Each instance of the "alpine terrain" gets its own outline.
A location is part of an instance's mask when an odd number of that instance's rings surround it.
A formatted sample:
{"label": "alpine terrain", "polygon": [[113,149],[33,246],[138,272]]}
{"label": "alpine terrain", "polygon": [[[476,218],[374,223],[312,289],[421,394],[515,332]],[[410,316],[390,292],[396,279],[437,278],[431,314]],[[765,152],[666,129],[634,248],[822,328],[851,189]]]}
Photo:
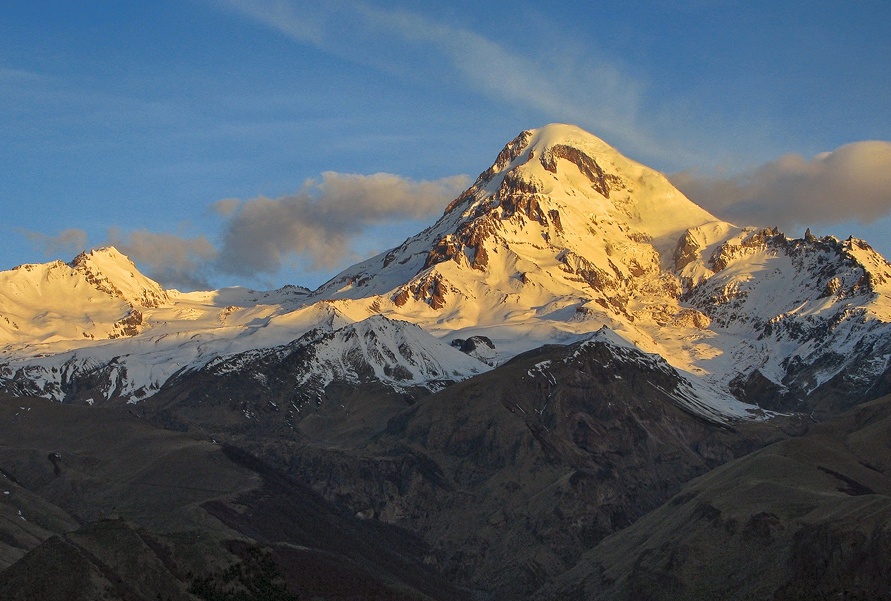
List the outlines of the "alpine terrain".
{"label": "alpine terrain", "polygon": [[879,598],[891,593],[891,581],[882,566],[891,562],[891,447],[887,435],[891,380],[891,265],[861,239],[786,235],[772,227],[727,224],[691,202],[664,177],[573,125],[553,124],[518,135],[432,225],[391,250],[346,269],[316,290],[290,286],[266,293],[242,288],[189,292],[163,289],[111,246],[83,253],[69,262],[23,265],[0,274],[0,514],[0,598],[6,599],[305,599],[732,599]]}

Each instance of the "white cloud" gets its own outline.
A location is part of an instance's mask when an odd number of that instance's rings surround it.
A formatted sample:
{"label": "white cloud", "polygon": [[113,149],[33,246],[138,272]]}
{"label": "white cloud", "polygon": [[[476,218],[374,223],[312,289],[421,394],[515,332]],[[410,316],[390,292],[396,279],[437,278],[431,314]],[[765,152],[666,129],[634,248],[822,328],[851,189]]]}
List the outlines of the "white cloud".
{"label": "white cloud", "polygon": [[832,152],[823,153],[808,160],[799,155],[791,154],[744,173],[730,176],[706,175],[687,171],[670,176],[674,184],[692,200],[718,216],[741,225],[789,226],[837,223],[854,220],[867,224],[891,213],[891,143],[883,141],[864,141],[845,145]]}

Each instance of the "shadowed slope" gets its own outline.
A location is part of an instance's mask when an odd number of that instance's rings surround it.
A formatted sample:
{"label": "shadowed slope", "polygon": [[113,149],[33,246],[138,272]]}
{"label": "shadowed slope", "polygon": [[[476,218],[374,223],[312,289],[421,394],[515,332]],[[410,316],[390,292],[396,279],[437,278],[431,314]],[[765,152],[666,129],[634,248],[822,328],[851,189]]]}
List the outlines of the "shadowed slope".
{"label": "shadowed slope", "polygon": [[538,599],[668,600],[673,599],[877,599],[891,596],[891,525],[891,396],[855,409],[799,438],[782,441],[715,470],[689,484],[677,496],[624,531],[604,540],[566,574],[540,592]]}
{"label": "shadowed slope", "polygon": [[[0,496],[0,550],[9,567],[0,574],[0,599],[155,599],[157,592],[170,599],[195,599],[194,589],[210,594],[239,574],[231,585],[249,590],[256,579],[290,594],[325,595],[331,599],[459,599],[463,595],[421,563],[426,547],[413,535],[389,525],[362,521],[243,451],[156,428],[129,411],[63,405],[40,399],[0,398],[0,467],[4,484]],[[244,599],[269,599],[261,593]],[[306,574],[308,566],[321,571]]]}

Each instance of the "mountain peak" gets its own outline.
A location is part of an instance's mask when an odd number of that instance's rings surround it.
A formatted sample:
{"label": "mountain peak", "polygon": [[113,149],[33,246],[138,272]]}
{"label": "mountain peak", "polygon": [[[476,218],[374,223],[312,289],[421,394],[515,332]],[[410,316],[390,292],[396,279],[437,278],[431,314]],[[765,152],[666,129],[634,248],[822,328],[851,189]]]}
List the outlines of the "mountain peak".
{"label": "mountain peak", "polygon": [[545,211],[556,219],[564,219],[564,208],[568,206],[587,214],[622,223],[651,239],[656,239],[661,251],[670,251],[685,230],[720,220],[691,202],[660,173],[626,157],[601,139],[574,125],[550,124],[540,128],[523,131],[503,148],[492,165],[478,177],[474,184],[447,207],[445,214],[457,212],[465,216],[479,217],[481,213],[497,209],[511,217],[518,209],[534,221],[543,221],[539,214],[543,199],[557,201]]}
{"label": "mountain peak", "polygon": [[[347,269],[312,293],[292,290],[264,293],[241,289],[198,293],[169,293],[139,272],[129,259],[112,246],[89,251],[66,263],[26,266],[0,273],[0,342],[19,346],[7,353],[29,355],[20,361],[36,361],[42,393],[56,395],[73,372],[58,367],[76,363],[83,374],[92,374],[96,360],[107,367],[109,388],[102,394],[150,394],[172,373],[158,366],[158,352],[181,358],[181,367],[199,367],[216,356],[248,352],[277,346],[311,331],[316,338],[342,330],[342,343],[357,344],[375,356],[387,357],[420,330],[401,323],[412,323],[447,344],[478,353],[485,361],[496,362],[543,344],[579,342],[604,327],[640,350],[664,356],[671,365],[727,392],[784,410],[822,390],[844,390],[844,398],[866,397],[888,391],[891,319],[891,266],[861,241],[811,236],[791,240],[775,229],[740,228],[720,221],[688,200],[659,173],[624,156],[602,140],[572,125],[554,124],[521,132],[502,149],[493,163],[433,225],[393,249]],[[126,355],[130,371],[128,388],[124,388],[120,357]],[[72,349],[43,362],[46,349]],[[0,379],[19,371],[0,363]],[[134,337],[125,347],[107,338]]]}
{"label": "mountain peak", "polygon": [[69,265],[72,269],[82,274],[89,283],[101,291],[122,299],[133,305],[145,307],[156,307],[168,301],[168,294],[158,283],[142,274],[131,260],[112,245],[80,253]]}
{"label": "mountain peak", "polygon": [[502,149],[491,166],[451,204],[435,224],[390,251],[347,269],[310,295],[309,299],[352,299],[350,311],[365,310],[434,326],[434,332],[453,332],[459,339],[497,331],[503,335],[492,339],[499,351],[509,353],[538,341],[567,340],[605,325],[647,346],[647,329],[685,323],[696,329],[708,328],[708,318],[697,310],[680,308],[679,299],[684,287],[675,273],[677,244],[689,230],[697,230],[697,249],[711,245],[710,225],[724,234],[733,229],[684,197],[663,175],[626,157],[600,139],[573,125],[554,124],[521,132]]}
{"label": "mountain peak", "polygon": [[54,261],[49,263],[23,265],[0,274],[0,341],[5,343],[115,338],[134,335],[143,330],[143,310],[161,306],[169,301],[167,292],[156,282],[141,274],[131,260],[112,246],[80,253],[70,262]]}
{"label": "mountain peak", "polygon": [[[532,159],[536,156],[542,157],[548,154],[549,150],[558,147],[571,148],[589,155],[619,154],[616,150],[601,139],[575,125],[552,123],[537,129],[524,130],[504,147],[489,170],[483,173],[480,177],[485,179],[494,174],[508,170]],[[544,164],[550,161],[549,157],[541,160]],[[525,154],[521,162],[516,160]]]}
{"label": "mountain peak", "polygon": [[[608,190],[599,180],[603,174],[592,155],[617,155],[617,151],[602,140],[574,125],[553,123],[538,129],[525,130],[505,145],[493,164],[479,176],[474,186],[490,184],[495,179],[503,180],[504,176],[518,167],[532,161],[537,157],[542,166],[551,173],[556,173],[557,167],[556,158],[566,158],[594,182],[601,184],[601,193],[608,195]],[[457,201],[446,209],[446,213],[456,205]]]}

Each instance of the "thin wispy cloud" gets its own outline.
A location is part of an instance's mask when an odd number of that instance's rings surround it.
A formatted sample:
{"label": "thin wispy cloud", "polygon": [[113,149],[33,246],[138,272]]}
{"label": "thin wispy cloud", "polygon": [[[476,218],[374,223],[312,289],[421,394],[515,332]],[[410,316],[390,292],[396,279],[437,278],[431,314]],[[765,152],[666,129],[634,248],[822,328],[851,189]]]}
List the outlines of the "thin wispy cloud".
{"label": "thin wispy cloud", "polygon": [[327,14],[340,3],[333,1],[315,4],[311,10],[298,11],[298,3],[281,0],[224,0],[222,4],[234,10],[276,29],[295,40],[304,43],[320,46],[325,44],[324,19]]}
{"label": "thin wispy cloud", "polygon": [[891,214],[891,143],[883,141],[865,141],[845,145],[832,152],[822,153],[810,159],[794,154],[787,155],[744,173],[729,176],[684,172],[671,176],[671,180],[692,200],[720,217],[739,224],[788,227],[855,221],[869,223]]}
{"label": "thin wispy cloud", "polygon": [[[624,72],[619,66],[597,56],[589,49],[583,54],[572,54],[562,44],[560,53],[547,52],[545,44],[540,44],[535,55],[518,53],[472,30],[434,21],[421,14],[375,7],[363,2],[337,2],[314,5],[312,10],[297,10],[298,3],[275,0],[229,0],[226,4],[233,10],[297,42],[382,71],[416,78],[418,70],[413,65],[420,55],[445,61],[445,69],[458,76],[467,88],[496,101],[539,112],[544,120],[573,122],[630,151],[644,152],[652,156],[677,157],[681,150],[667,147],[650,136],[639,118],[643,83]],[[427,73],[426,76],[441,77],[443,73]],[[394,47],[407,48],[405,52],[394,51]]]}
{"label": "thin wispy cloud", "polygon": [[19,69],[9,68],[0,66],[0,84],[5,83],[37,82],[46,81],[46,77],[36,72]]}
{"label": "thin wispy cloud", "polygon": [[360,5],[360,12],[366,16],[369,26],[386,35],[397,35],[422,47],[435,48],[449,59],[452,65],[472,87],[493,99],[536,109],[551,119],[573,122],[611,138],[619,138],[628,143],[656,147],[655,142],[642,135],[636,116],[641,94],[641,83],[622,72],[617,66],[590,56],[574,56],[564,48],[560,54],[548,53],[533,56],[518,54],[473,31],[433,22],[422,16],[401,11],[387,11]]}

